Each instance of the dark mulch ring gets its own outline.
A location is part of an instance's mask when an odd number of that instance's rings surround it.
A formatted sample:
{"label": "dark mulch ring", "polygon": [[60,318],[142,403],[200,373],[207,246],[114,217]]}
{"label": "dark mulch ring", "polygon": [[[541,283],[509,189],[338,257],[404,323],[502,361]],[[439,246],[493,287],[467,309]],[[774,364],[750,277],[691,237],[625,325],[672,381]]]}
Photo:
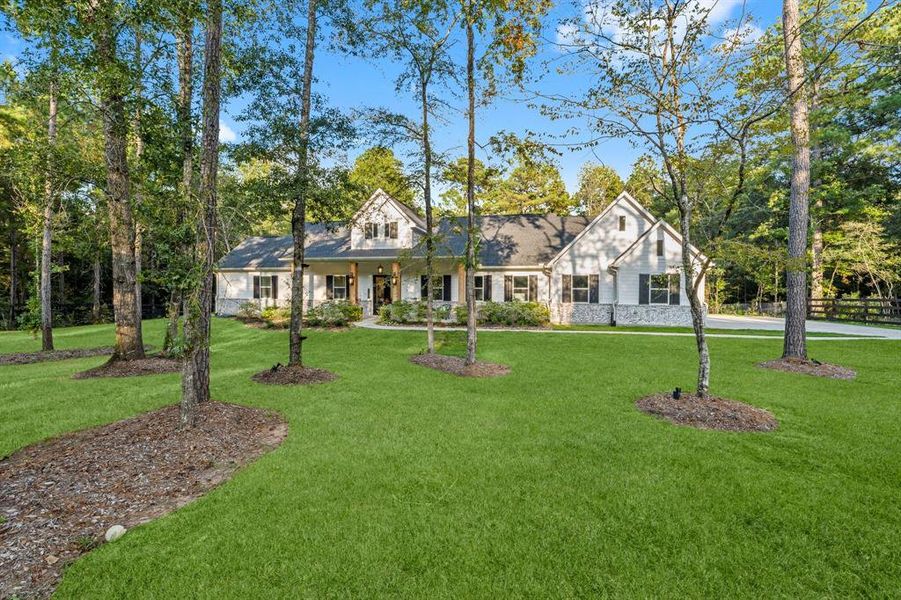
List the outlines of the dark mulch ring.
{"label": "dark mulch ring", "polygon": [[645,397],[636,401],[636,407],[643,412],[662,418],[676,425],[685,425],[703,429],[710,429],[745,432],[753,431],[766,432],[775,430],[779,423],[769,411],[740,402],[716,397],[706,397],[702,399],[694,395],[683,393],[679,400],[675,400],[671,393],[662,393]]}
{"label": "dark mulch ring", "polygon": [[465,365],[464,359],[460,357],[437,354],[430,354],[426,353],[412,356],[409,360],[415,364],[464,377],[495,377],[509,374],[511,370],[509,366],[505,365],[478,361],[472,365]]}
{"label": "dark mulch ring", "polygon": [[121,360],[105,363],[99,366],[73,375],[73,379],[80,379],[110,377],[128,377],[179,372],[182,367],[182,360],[178,359],[159,356],[149,356],[143,359]]}
{"label": "dark mulch ring", "polygon": [[0,365],[19,365],[50,361],[99,356],[112,354],[114,349],[111,347],[97,347],[90,348],[63,350],[56,350],[25,353],[14,353],[0,354]]}
{"label": "dark mulch ring", "polygon": [[302,366],[298,367],[286,366],[279,363],[273,367],[252,376],[252,380],[259,383],[275,385],[303,385],[329,382],[337,379],[337,375],[327,370],[323,369]]}
{"label": "dark mulch ring", "polygon": [[757,364],[759,367],[789,372],[798,373],[834,379],[851,380],[856,377],[856,372],[852,369],[836,365],[821,362],[814,360],[809,360],[786,358],[775,359]]}
{"label": "dark mulch ring", "polygon": [[58,583],[65,565],[104,541],[105,532],[114,524],[130,528],[175,511],[230,478],[238,468],[279,445],[287,435],[287,423],[277,414],[266,410],[216,402],[201,403],[196,427],[186,431],[178,430],[179,406],[170,406],[116,423],[74,433],[32,445],[0,461],[0,575],[0,598],[15,597],[48,597]]}

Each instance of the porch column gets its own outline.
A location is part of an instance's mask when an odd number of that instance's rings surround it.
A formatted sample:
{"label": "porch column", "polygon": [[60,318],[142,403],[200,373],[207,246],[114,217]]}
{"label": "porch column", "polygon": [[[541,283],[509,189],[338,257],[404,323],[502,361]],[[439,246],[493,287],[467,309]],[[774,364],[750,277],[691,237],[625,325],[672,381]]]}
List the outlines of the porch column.
{"label": "porch column", "polygon": [[391,294],[392,302],[401,301],[401,275],[399,262],[392,262],[391,269],[392,276],[391,277]]}
{"label": "porch column", "polygon": [[350,262],[350,274],[352,278],[350,285],[350,302],[354,305],[359,305],[359,296],[358,292],[359,286],[359,271],[357,262]]}
{"label": "porch column", "polygon": [[462,304],[466,304],[466,272],[465,265],[461,262],[458,266],[458,303]]}

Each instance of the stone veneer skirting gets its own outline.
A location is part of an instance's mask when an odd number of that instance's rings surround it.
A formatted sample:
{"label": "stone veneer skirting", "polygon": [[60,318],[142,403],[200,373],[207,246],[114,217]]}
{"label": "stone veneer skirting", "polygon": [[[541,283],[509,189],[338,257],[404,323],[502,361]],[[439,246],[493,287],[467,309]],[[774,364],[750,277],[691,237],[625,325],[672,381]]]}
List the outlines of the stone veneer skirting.
{"label": "stone veneer skirting", "polygon": [[[692,326],[690,306],[656,305],[628,305],[620,304],[615,307],[615,319],[617,325],[652,325],[675,326]],[[555,323],[568,324],[613,324],[614,306],[610,304],[561,304],[552,305],[551,310],[552,319]]]}

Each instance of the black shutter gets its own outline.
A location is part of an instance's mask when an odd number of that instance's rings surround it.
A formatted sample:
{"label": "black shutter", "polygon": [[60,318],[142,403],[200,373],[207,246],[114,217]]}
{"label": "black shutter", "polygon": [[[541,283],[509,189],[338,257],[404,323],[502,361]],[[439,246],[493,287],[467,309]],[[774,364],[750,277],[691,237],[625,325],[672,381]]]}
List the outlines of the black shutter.
{"label": "black shutter", "polygon": [[365,223],[364,224],[364,231],[365,239],[372,239],[372,230],[371,223],[367,222]]}
{"label": "black shutter", "polygon": [[272,298],[277,300],[278,296],[278,276],[276,275],[271,276],[271,280]]}
{"label": "black shutter", "polygon": [[327,300],[332,300],[334,297],[334,275],[326,275],[326,296]]}
{"label": "black shutter", "polygon": [[260,276],[253,276],[253,299],[260,299]]}
{"label": "black shutter", "polygon": [[443,275],[443,301],[451,301],[451,275]]}
{"label": "black shutter", "polygon": [[568,274],[564,274],[562,277],[562,303],[572,303],[572,276]]}
{"label": "black shutter", "polygon": [[508,302],[512,301],[512,276],[506,275],[504,277],[504,301]]}
{"label": "black shutter", "polygon": [[483,275],[483,299],[486,301],[491,301],[492,298],[491,295],[492,290],[491,277],[490,275]]}
{"label": "black shutter", "polygon": [[590,274],[589,277],[589,303],[599,303],[599,274]]}
{"label": "black shutter", "polygon": [[669,276],[669,305],[680,305],[680,274],[675,274]]}
{"label": "black shutter", "polygon": [[529,275],[529,301],[534,302],[538,301],[538,275]]}
{"label": "black shutter", "polygon": [[398,237],[398,223],[396,222],[391,222],[389,225],[389,237],[392,239],[397,239]]}
{"label": "black shutter", "polygon": [[639,274],[639,304],[649,304],[649,274]]}
{"label": "black shutter", "polygon": [[428,297],[428,279],[427,275],[421,275],[421,299],[425,301]]}

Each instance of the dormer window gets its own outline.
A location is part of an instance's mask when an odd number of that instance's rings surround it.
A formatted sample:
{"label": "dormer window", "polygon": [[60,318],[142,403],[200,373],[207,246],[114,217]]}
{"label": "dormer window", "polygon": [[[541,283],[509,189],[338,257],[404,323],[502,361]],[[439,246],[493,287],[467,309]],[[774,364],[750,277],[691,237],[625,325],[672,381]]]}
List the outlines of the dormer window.
{"label": "dormer window", "polygon": [[386,237],[390,239],[398,239],[398,222],[394,221],[385,224]]}
{"label": "dormer window", "polygon": [[658,230],[657,242],[656,251],[656,257],[664,257],[664,235],[662,230]]}
{"label": "dormer window", "polygon": [[626,217],[622,215],[618,217],[618,230],[621,231],[625,231],[626,229]]}
{"label": "dormer window", "polygon": [[365,239],[377,239],[379,236],[379,224],[372,222],[368,222],[364,224]]}

